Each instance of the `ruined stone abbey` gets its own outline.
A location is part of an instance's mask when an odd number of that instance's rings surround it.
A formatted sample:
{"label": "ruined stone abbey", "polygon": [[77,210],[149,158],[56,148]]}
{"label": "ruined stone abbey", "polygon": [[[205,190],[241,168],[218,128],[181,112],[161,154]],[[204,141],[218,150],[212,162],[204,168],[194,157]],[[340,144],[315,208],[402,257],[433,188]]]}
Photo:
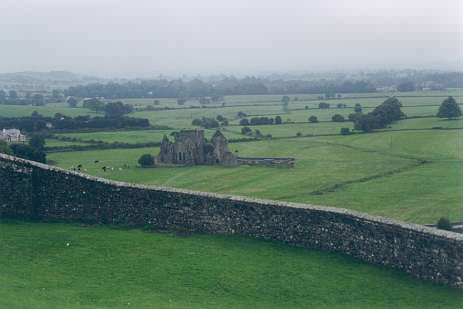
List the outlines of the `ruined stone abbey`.
{"label": "ruined stone abbey", "polygon": [[160,152],[156,159],[157,164],[197,165],[211,165],[215,164],[226,165],[238,165],[237,158],[228,148],[228,143],[226,138],[221,132],[217,130],[209,142],[204,138],[204,130],[184,130],[174,133],[174,142],[170,141],[168,137],[164,135],[160,148]]}

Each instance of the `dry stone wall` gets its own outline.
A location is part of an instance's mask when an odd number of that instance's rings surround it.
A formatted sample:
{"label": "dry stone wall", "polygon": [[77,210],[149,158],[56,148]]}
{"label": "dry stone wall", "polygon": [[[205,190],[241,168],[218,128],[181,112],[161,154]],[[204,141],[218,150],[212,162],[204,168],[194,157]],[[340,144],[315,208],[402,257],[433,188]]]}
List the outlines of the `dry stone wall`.
{"label": "dry stone wall", "polygon": [[76,222],[95,224],[107,224],[204,233],[237,234],[282,242],[303,247],[340,252],[370,263],[387,265],[411,274],[416,277],[463,288],[463,235],[422,226],[381,218],[343,209],[238,197],[161,187],[136,185],[106,180],[0,154],[0,218],[19,218],[45,221]]}

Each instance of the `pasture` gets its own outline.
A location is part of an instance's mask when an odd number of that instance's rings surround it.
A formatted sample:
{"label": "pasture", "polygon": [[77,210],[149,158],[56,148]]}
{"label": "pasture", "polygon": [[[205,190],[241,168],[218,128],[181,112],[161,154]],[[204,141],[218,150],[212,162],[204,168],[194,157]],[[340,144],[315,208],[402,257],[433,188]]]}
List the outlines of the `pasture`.
{"label": "pasture", "polygon": [[194,235],[186,237],[163,233],[149,233],[138,230],[113,229],[106,227],[90,227],[66,224],[51,224],[2,221],[0,225],[0,241],[2,245],[0,252],[0,308],[71,309],[76,308],[265,308],[458,308],[463,302],[463,294],[460,290],[447,288],[418,280],[396,271],[359,262],[351,258],[337,254],[286,246],[286,245],[237,237]]}
{"label": "pasture", "polygon": [[[463,119],[450,120],[434,117],[442,100],[452,94],[462,104],[463,90],[399,93],[403,111],[409,116],[426,116],[398,121],[383,130],[366,134],[339,135],[341,128],[353,129],[353,122],[331,122],[333,114],[349,115],[358,102],[366,113],[383,102],[387,93],[361,94],[346,94],[340,99],[325,101],[331,104],[330,109],[318,109],[318,95],[292,95],[288,110],[283,110],[280,96],[226,96],[224,107],[219,104],[200,107],[198,102],[188,101],[182,109],[133,112],[129,116],[148,118],[151,124],[169,126],[171,130],[121,130],[90,132],[56,132],[46,140],[46,147],[62,147],[63,151],[48,153],[49,163],[67,169],[82,165],[81,172],[116,180],[139,183],[347,208],[415,223],[435,223],[440,217],[448,217],[452,221],[463,221]],[[0,264],[0,307],[15,308],[187,308],[458,308],[463,301],[461,291],[413,279],[403,273],[359,262],[338,254],[301,249],[274,243],[237,237],[193,235],[187,237],[163,233],[61,224],[48,224],[2,221],[0,225]],[[250,138],[242,134],[237,115],[240,111],[252,116],[282,117],[284,124],[249,126],[272,138],[228,144],[231,151],[240,156],[259,157],[296,157],[295,168],[201,166],[140,168],[136,162],[142,154],[158,154],[159,147],[139,147],[144,143],[160,142],[163,136],[184,128],[192,129],[193,118],[225,116],[231,123],[220,130],[231,140]],[[28,116],[35,110],[48,117],[60,113],[71,116],[84,115],[99,115],[81,107],[71,109],[62,103],[42,107],[0,105],[0,115],[5,116]],[[123,99],[141,110],[154,103],[154,99]],[[69,151],[74,146],[98,146],[97,140],[114,149],[99,149],[83,151]],[[179,108],[175,99],[160,99],[156,107]],[[134,144],[136,148],[127,149],[117,148],[114,143]],[[314,114],[320,122],[311,124],[306,120]],[[209,139],[216,129],[204,130]],[[346,108],[336,108],[337,103],[347,104]],[[56,138],[71,138],[75,140],[61,140]]]}
{"label": "pasture", "polygon": [[[441,217],[448,217],[453,221],[461,221],[463,217],[463,191],[461,187],[463,176],[463,119],[450,120],[433,117],[437,112],[439,103],[450,93],[458,99],[463,93],[460,89],[446,92],[414,92],[399,95],[403,105],[402,110],[409,116],[427,116],[398,121],[381,132],[343,136],[338,134],[343,127],[353,129],[353,122],[331,122],[331,117],[337,113],[347,115],[352,112],[355,103],[360,103],[366,112],[384,100],[385,93],[346,97],[327,101],[333,106],[340,102],[347,104],[347,108],[314,109],[319,101],[315,95],[298,96],[298,101],[290,101],[290,112],[284,113],[280,102],[281,96],[247,96],[225,97],[225,101],[235,102],[236,106],[136,112],[132,116],[149,118],[152,125],[169,125],[173,130],[154,130],[66,133],[60,135],[79,139],[79,143],[91,141],[116,142],[131,144],[157,142],[173,131],[193,127],[191,122],[193,118],[224,116],[229,118],[231,125],[222,128],[223,133],[230,139],[244,138],[236,113],[242,111],[251,115],[281,115],[284,123],[280,125],[251,126],[252,130],[259,129],[263,135],[271,135],[272,139],[230,144],[231,150],[240,156],[263,157],[296,157],[296,165],[293,169],[243,166],[232,168],[217,166],[169,167],[144,169],[137,166],[137,159],[144,153],[157,155],[159,148],[114,149],[51,153],[48,157],[50,162],[66,169],[82,164],[84,172],[113,179],[129,182],[180,187],[190,189],[317,204],[348,208],[416,223],[434,223]],[[318,116],[320,123],[308,123],[307,118],[311,115]],[[214,128],[205,132],[208,138],[213,134]],[[170,100],[163,103],[174,105],[175,101]],[[103,172],[102,166],[110,167],[107,171]]]}

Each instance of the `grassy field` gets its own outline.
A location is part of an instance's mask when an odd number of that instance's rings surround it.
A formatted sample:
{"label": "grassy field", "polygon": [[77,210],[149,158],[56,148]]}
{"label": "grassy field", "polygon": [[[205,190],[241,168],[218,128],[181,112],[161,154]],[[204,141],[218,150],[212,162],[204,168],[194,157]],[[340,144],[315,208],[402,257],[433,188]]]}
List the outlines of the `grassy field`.
{"label": "grassy field", "polygon": [[[198,235],[183,237],[170,234],[61,224],[38,224],[0,220],[0,308],[64,308],[326,308],[460,308],[463,301],[462,291],[416,280],[400,272],[366,264],[338,254],[307,250],[247,238]],[[221,129],[228,138],[243,138],[236,114],[241,111],[251,115],[281,116],[285,124],[251,127],[274,139],[229,144],[230,149],[239,156],[296,157],[295,168],[199,166],[187,167],[139,168],[137,159],[144,153],[157,154],[160,148],[115,149],[48,153],[49,163],[68,169],[82,164],[82,172],[122,181],[178,187],[198,190],[341,207],[417,223],[434,223],[441,217],[448,217],[453,221],[463,221],[463,119],[445,120],[434,117],[402,120],[393,124],[382,132],[344,136],[338,135],[341,127],[353,128],[351,122],[335,123],[328,120],[337,113],[347,116],[359,102],[367,112],[384,101],[386,93],[349,94],[338,100],[327,100],[333,107],[338,103],[348,104],[349,108],[311,109],[318,107],[317,95],[296,95],[299,101],[290,101],[289,112],[284,112],[280,103],[281,96],[226,96],[226,107],[136,112],[129,116],[149,118],[152,125],[167,125],[174,130],[136,130],[57,134],[80,139],[74,142],[46,139],[46,147],[88,145],[88,141],[135,143],[159,142],[163,135],[184,128],[192,128],[191,122],[195,117],[225,115],[232,125]],[[408,116],[429,116],[437,114],[438,104],[448,95],[453,95],[462,104],[463,90],[449,90],[445,92],[415,92],[398,94]],[[62,103],[41,107],[0,105],[0,116],[28,116],[35,110],[48,117],[60,113],[71,116],[94,114],[82,108],[71,109]],[[127,103],[140,107],[154,104],[154,99],[123,99]],[[160,98],[160,106],[178,107],[176,100]],[[306,122],[312,114],[323,122],[313,124]],[[190,101],[186,105],[199,106],[198,102]],[[210,137],[215,130],[206,130],[206,136]]]}
{"label": "grassy field", "polygon": [[[283,139],[231,144],[231,149],[241,156],[292,156],[296,158],[296,167],[291,169],[242,166],[235,168],[207,166],[144,169],[137,167],[136,162],[140,155],[146,153],[157,154],[159,150],[155,148],[121,149],[78,152],[55,153],[48,155],[54,164],[66,168],[82,164],[87,173],[129,182],[163,185],[265,198],[321,204],[353,209],[419,223],[432,223],[442,216],[448,216],[453,220],[461,220],[463,215],[463,191],[460,186],[463,175],[463,131],[428,130],[424,131],[400,131],[344,136]],[[103,173],[102,166],[111,167],[115,169]],[[338,190],[332,191],[332,186],[340,186]],[[427,160],[427,164],[421,164],[421,160]]]}
{"label": "grassy field", "polygon": [[53,117],[56,113],[60,113],[69,116],[73,117],[83,115],[89,115],[94,116],[97,114],[86,109],[82,108],[69,108],[66,104],[62,103],[60,104],[50,104],[45,106],[15,105],[6,105],[0,104],[0,117],[13,117],[30,116],[35,110],[39,113],[44,116],[49,116]]}
{"label": "grassy field", "polygon": [[418,280],[396,271],[359,262],[341,255],[298,248],[267,242],[238,237],[195,235],[187,237],[133,230],[119,230],[102,227],[89,227],[59,224],[38,224],[7,221],[0,223],[0,265],[0,307],[9,309],[32,308],[38,309],[109,308],[202,308],[434,308],[460,308],[463,301],[463,293],[459,290],[436,285]]}
{"label": "grassy field", "polygon": [[[305,123],[288,123],[280,125],[253,126],[264,134],[271,134],[274,140],[232,144],[231,149],[241,156],[291,156],[297,159],[295,169],[268,168],[243,166],[236,168],[215,167],[208,166],[173,168],[140,169],[136,164],[138,157],[145,153],[157,154],[159,150],[155,148],[121,149],[50,154],[49,158],[54,164],[66,168],[82,164],[87,173],[129,182],[164,185],[233,194],[344,207],[418,223],[433,223],[442,216],[458,221],[463,220],[463,191],[461,187],[463,176],[463,129],[463,119],[449,120],[434,117],[402,120],[385,129],[390,132],[344,136],[295,137],[299,133],[304,136],[338,134],[342,127],[352,128],[352,122],[337,123],[331,122],[307,123],[308,115],[315,115],[321,120],[329,120],[336,112],[348,116],[352,108],[336,109],[294,110],[283,114],[277,96],[242,96],[234,98],[238,106],[249,102],[247,106],[142,112],[134,113],[140,117],[149,117],[152,124],[160,124],[178,128],[191,128],[191,119],[203,116],[214,117],[220,114],[237,123],[236,112],[243,111],[259,115],[280,113],[284,121],[300,121]],[[84,140],[100,140],[106,142],[142,143],[160,141],[163,135],[172,131],[145,130],[62,134]],[[437,104],[450,93],[434,92],[417,98],[418,93],[411,93],[400,97],[407,115],[434,115],[437,111]],[[361,101],[362,106],[375,106],[385,99],[381,97],[331,99],[330,103],[344,102],[350,106]],[[240,133],[241,126],[228,126],[222,129],[227,138],[245,137]],[[318,101],[291,101],[291,108],[308,104],[317,105]],[[214,130],[206,130],[206,134],[209,138]],[[102,166],[112,167],[103,173]],[[462,95],[461,91],[454,91],[453,95]],[[436,130],[436,128],[444,128],[456,130]],[[270,103],[275,105],[268,106],[263,103]],[[92,162],[99,159],[98,165]],[[169,104],[177,104],[171,100]]]}

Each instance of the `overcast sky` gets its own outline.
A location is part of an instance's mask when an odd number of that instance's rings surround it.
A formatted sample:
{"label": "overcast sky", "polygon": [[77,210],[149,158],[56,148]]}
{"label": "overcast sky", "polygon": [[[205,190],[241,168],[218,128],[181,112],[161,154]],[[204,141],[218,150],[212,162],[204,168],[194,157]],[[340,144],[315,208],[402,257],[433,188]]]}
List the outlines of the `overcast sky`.
{"label": "overcast sky", "polygon": [[463,0],[224,0],[0,0],[0,72],[64,70],[108,76],[146,77],[161,74],[196,74],[229,73],[255,74],[267,72],[306,71],[393,68],[425,68],[461,70],[463,66]]}

